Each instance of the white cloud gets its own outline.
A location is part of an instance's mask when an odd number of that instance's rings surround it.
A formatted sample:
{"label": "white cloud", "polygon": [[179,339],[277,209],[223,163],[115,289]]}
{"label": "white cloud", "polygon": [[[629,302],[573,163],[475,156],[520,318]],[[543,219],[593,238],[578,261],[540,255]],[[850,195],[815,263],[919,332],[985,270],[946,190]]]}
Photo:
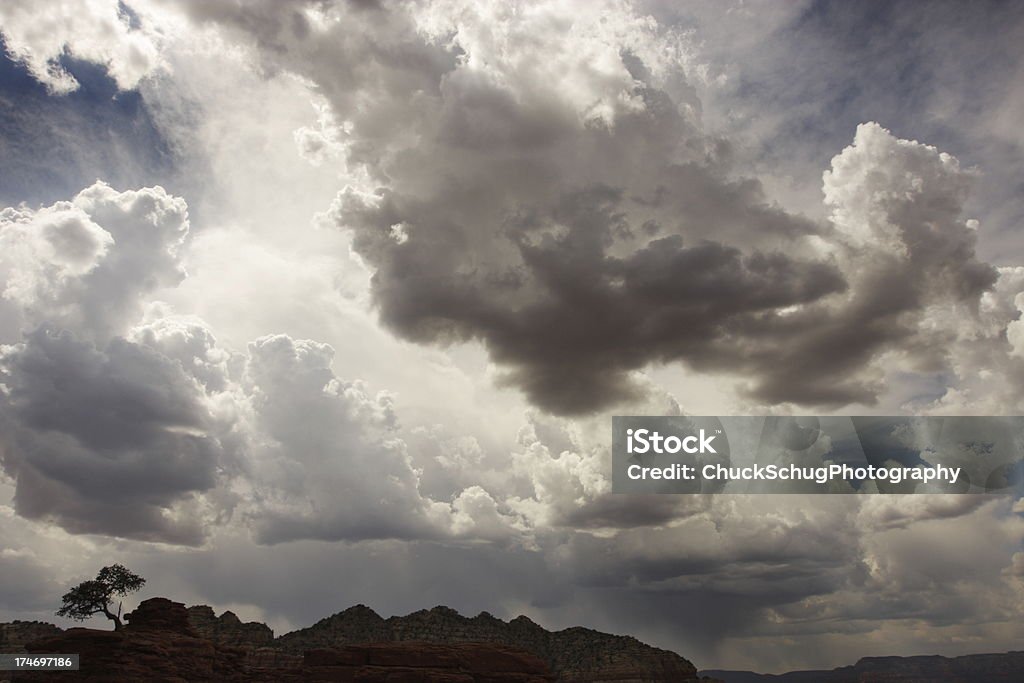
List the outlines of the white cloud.
{"label": "white cloud", "polygon": [[[24,341],[0,348],[0,437],[4,445],[3,470],[16,480],[15,507],[25,517],[50,520],[76,533],[108,533],[120,536],[194,544],[204,537],[208,503],[201,495],[215,488],[224,448],[217,434],[223,427],[209,408],[205,391],[190,372],[191,367],[160,353],[156,347],[123,338],[151,295],[160,287],[175,285],[185,276],[177,256],[188,230],[186,203],[158,187],[120,193],[99,181],[70,201],[39,209],[5,209],[0,216],[0,242],[10,247],[0,254],[4,298],[19,309]],[[205,336],[199,345],[212,345],[212,337]],[[157,335],[149,334],[144,341],[156,343]]]}
{"label": "white cloud", "polygon": [[281,335],[259,337],[243,354],[220,348],[210,328],[199,318],[179,315],[150,299],[160,289],[176,285],[186,277],[179,259],[188,231],[187,206],[158,187],[120,193],[99,182],[68,201],[34,211],[24,208],[3,210],[0,239],[13,247],[4,251],[5,298],[20,309],[26,338],[0,351],[0,437],[5,445],[4,471],[16,480],[15,507],[25,517],[50,520],[71,531],[189,544],[201,543],[213,527],[235,516],[252,527],[258,541],[272,543],[298,539],[349,540],[384,538],[498,538],[512,533],[515,522],[480,485],[454,491],[447,502],[424,497],[419,490],[420,473],[399,434],[393,396],[383,391],[371,394],[363,382],[342,380],[331,370],[335,352],[328,344]]}
{"label": "white cloud", "polygon": [[390,398],[386,393],[368,394],[362,383],[339,380],[330,369],[334,351],[326,345],[279,335],[260,339],[250,344],[245,379],[250,388],[257,430],[254,435],[253,478],[257,538],[269,544],[303,537],[323,540],[436,537],[446,532],[432,518],[432,504],[418,494],[418,474],[413,468],[404,442],[393,434],[396,419]]}
{"label": "white cloud", "polygon": [[138,17],[116,0],[57,0],[43,4],[29,0],[11,0],[0,5],[0,28],[9,54],[26,65],[31,74],[54,93],[63,94],[76,90],[79,86],[77,80],[59,62],[64,55],[106,66],[109,74],[122,90],[135,89],[140,80],[162,65],[159,49],[159,37],[148,25],[136,25]]}
{"label": "white cloud", "polygon": [[4,209],[0,217],[0,277],[5,277],[3,296],[22,308],[25,325],[33,327],[46,322],[71,329],[81,336],[104,343],[139,318],[145,302],[162,287],[174,287],[186,276],[180,262],[180,249],[189,231],[186,203],[181,198],[173,197],[160,187],[120,192],[99,181],[71,199],[35,211],[25,207]]}

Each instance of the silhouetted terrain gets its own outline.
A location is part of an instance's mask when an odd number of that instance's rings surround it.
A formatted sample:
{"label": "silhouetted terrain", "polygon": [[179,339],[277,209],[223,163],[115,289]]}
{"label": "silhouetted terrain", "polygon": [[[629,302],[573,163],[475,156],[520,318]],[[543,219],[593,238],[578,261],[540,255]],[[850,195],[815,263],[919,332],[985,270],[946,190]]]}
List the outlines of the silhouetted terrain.
{"label": "silhouetted terrain", "polygon": [[[57,673],[62,681],[136,680],[235,681],[431,681],[435,683],[539,683],[557,680],[574,683],[686,683],[700,680],[692,664],[674,653],[648,646],[635,639],[576,627],[551,633],[523,616],[507,622],[485,613],[469,619],[444,606],[386,620],[362,604],[329,617],[312,626],[275,638],[270,628],[258,622],[243,623],[230,611],[216,617],[212,609],[203,605],[189,608],[161,597],[143,601],[135,612],[126,615],[127,626],[119,632],[74,628],[65,631],[37,621],[3,625],[10,651],[37,653],[73,652],[81,654],[81,671]],[[15,681],[51,681],[55,673],[17,673]]]}
{"label": "silhouetted terrain", "polygon": [[367,606],[359,605],[322,620],[313,626],[284,635],[277,639],[276,645],[287,652],[299,652],[312,648],[364,642],[419,641],[450,643],[472,641],[497,643],[522,649],[541,658],[562,681],[623,681],[680,682],[697,680],[697,672],[692,664],[675,653],[648,646],[631,637],[611,635],[580,627],[549,632],[523,615],[506,622],[486,613],[468,619],[450,608],[441,606],[403,616],[384,619]]}
{"label": "silhouetted terrain", "polygon": [[151,598],[125,617],[128,625],[120,631],[75,628],[64,630],[45,622],[16,622],[0,625],[0,652],[80,653],[80,672],[17,673],[6,680],[86,682],[129,680],[164,681],[242,681],[296,683],[300,681],[427,681],[438,683],[688,683],[719,681],[726,683],[992,683],[1024,681],[1024,651],[951,657],[933,656],[863,658],[853,665],[826,671],[799,671],[776,675],[724,670],[696,671],[691,663],[674,653],[647,646],[634,638],[607,634],[580,627],[550,632],[523,616],[505,621],[484,613],[470,619],[445,606],[385,619],[363,604],[349,608],[307,627],[275,638],[272,630],[260,622],[243,622],[230,611],[217,616],[207,605],[190,607],[162,598]]}
{"label": "silhouetted terrain", "polygon": [[856,664],[831,670],[811,671],[798,671],[775,675],[742,671],[712,670],[702,671],[702,675],[716,677],[727,683],[880,683],[887,682],[910,683],[991,683],[1024,681],[1024,651],[1014,651],[1006,653],[980,654],[949,658],[940,656],[882,657],[868,657],[860,659]]}
{"label": "silhouetted terrain", "polygon": [[301,655],[274,661],[253,662],[248,648],[222,644],[201,635],[191,626],[185,606],[160,597],[143,601],[136,611],[127,616],[129,624],[119,632],[74,628],[26,644],[27,653],[80,653],[80,670],[76,672],[18,672],[11,677],[11,681],[63,681],[77,683],[107,681],[219,682],[294,683],[313,681],[388,683],[395,681],[446,683],[551,683],[556,680],[542,660],[524,651],[489,643],[440,644],[419,642],[397,642],[341,646],[306,651]]}

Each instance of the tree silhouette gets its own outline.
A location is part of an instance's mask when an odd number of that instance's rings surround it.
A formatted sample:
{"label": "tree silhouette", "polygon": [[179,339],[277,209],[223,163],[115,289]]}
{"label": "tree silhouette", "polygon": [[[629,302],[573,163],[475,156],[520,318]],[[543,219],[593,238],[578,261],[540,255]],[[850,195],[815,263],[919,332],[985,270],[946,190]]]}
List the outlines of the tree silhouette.
{"label": "tree silhouette", "polygon": [[122,606],[120,600],[116,614],[110,611],[110,606],[114,596],[124,597],[129,593],[139,590],[145,583],[145,579],[135,574],[119,563],[101,568],[94,580],[87,580],[70,589],[62,598],[63,605],[55,614],[82,621],[96,614],[102,614],[113,621],[115,630],[120,630],[123,625],[120,618]]}

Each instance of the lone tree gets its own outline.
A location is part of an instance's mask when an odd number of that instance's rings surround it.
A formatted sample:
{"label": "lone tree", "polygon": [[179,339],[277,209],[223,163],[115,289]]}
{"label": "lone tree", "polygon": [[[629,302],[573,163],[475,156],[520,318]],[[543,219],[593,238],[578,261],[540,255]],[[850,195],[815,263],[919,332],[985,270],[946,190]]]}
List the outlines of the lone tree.
{"label": "lone tree", "polygon": [[94,580],[87,580],[70,589],[62,598],[63,605],[55,614],[81,621],[83,621],[96,614],[102,614],[113,621],[115,630],[120,630],[123,625],[120,618],[123,603],[119,601],[116,615],[109,610],[114,596],[125,596],[140,589],[145,583],[145,579],[135,574],[119,563],[101,568]]}

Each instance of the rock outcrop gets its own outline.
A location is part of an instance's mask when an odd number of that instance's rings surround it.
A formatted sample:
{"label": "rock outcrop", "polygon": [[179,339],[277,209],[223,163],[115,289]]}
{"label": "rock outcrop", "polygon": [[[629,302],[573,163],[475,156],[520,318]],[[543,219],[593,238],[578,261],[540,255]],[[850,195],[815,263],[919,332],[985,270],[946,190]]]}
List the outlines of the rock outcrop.
{"label": "rock outcrop", "polygon": [[12,677],[13,681],[51,681],[56,676],[65,682],[121,681],[246,681],[245,650],[216,645],[213,641],[199,637],[189,624],[184,604],[161,598],[142,601],[136,611],[126,616],[127,625],[119,631],[105,631],[81,628],[71,628],[57,635],[37,640],[26,645],[29,654],[76,653],[80,655],[80,670],[64,672],[18,672]]}
{"label": "rock outcrop", "polygon": [[559,680],[573,683],[622,682],[681,683],[698,680],[696,669],[691,663],[674,653],[647,646],[634,638],[607,634],[580,627],[550,632],[523,616],[506,622],[485,612],[470,619],[445,606],[419,611],[403,617],[384,619],[366,606],[359,605],[329,617],[308,628],[286,634],[277,639],[278,646],[287,651],[300,652],[311,648],[368,642],[419,641],[439,643],[488,642],[525,650],[545,661]]}
{"label": "rock outcrop", "polygon": [[126,629],[130,632],[153,631],[167,631],[195,637],[200,636],[192,626],[188,617],[188,613],[183,603],[177,603],[165,598],[158,597],[145,600],[140,604],[135,611],[125,614],[124,619],[127,623]]}
{"label": "rock outcrop", "polygon": [[[218,616],[207,606],[190,607],[162,598],[144,600],[135,611],[125,615],[126,626],[118,632],[75,628],[62,632],[54,626],[37,624],[31,637],[21,637],[23,650],[34,653],[75,652],[82,655],[82,671],[61,674],[61,680],[290,681],[322,680],[327,681],[434,681],[438,683],[538,683],[555,680],[570,683],[683,683],[699,680],[692,664],[675,654],[647,646],[632,637],[611,635],[579,627],[551,633],[522,615],[507,622],[485,613],[470,619],[445,606],[384,619],[367,606],[357,605],[303,629],[275,638],[270,628],[257,622],[243,623],[231,611]],[[47,674],[20,674],[15,680],[47,680]]]}
{"label": "rock outcrop", "polygon": [[30,642],[42,638],[54,636],[61,633],[62,629],[52,624],[36,621],[15,621],[13,622],[0,624],[0,652],[14,654],[26,652],[25,645]]}
{"label": "rock outcrop", "polygon": [[321,620],[312,626],[280,636],[276,641],[277,646],[287,651],[300,652],[308,649],[330,647],[337,645],[382,642],[396,640],[388,623],[374,611],[365,605],[357,605]]}
{"label": "rock outcrop", "polygon": [[[295,683],[313,681],[384,683],[424,681],[434,683],[551,683],[555,680],[541,659],[520,650],[486,643],[463,643],[455,645],[415,642],[394,642],[314,649],[297,656],[280,650],[272,650],[280,654],[254,666],[251,649],[221,644],[199,634],[183,604],[160,598],[143,601],[136,611],[126,616],[127,625],[117,632],[75,628],[28,643],[24,648],[31,654],[75,652],[80,655],[80,670],[55,674],[65,683],[110,681],[217,682]],[[21,682],[54,680],[54,672],[16,672],[11,680]]]}
{"label": "rock outcrop", "polygon": [[217,617],[211,607],[204,605],[187,608],[188,621],[196,632],[202,636],[223,644],[244,647],[259,648],[271,646],[274,641],[273,630],[261,622],[243,622],[230,610]]}

